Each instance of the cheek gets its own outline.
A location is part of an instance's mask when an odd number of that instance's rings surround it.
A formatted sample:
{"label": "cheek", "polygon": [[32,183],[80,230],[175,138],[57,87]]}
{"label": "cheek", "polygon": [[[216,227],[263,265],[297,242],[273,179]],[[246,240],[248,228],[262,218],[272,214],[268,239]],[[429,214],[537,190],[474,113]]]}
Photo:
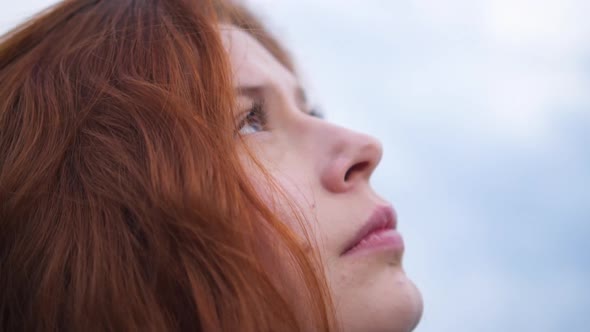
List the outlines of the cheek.
{"label": "cheek", "polygon": [[317,213],[317,200],[312,183],[305,173],[291,167],[285,167],[268,169],[268,176],[264,175],[261,170],[251,165],[250,171],[251,177],[251,182],[257,192],[271,210],[301,238],[301,243],[305,248],[316,247],[320,247],[318,241],[322,240]]}
{"label": "cheek", "polygon": [[316,208],[316,203],[312,188],[303,180],[296,178],[287,172],[273,172],[269,175],[272,177],[272,181],[259,176],[254,185],[258,192],[273,211],[278,214],[285,223],[294,228],[298,228],[300,222],[305,222],[306,225],[313,224],[316,218],[315,210]]}
{"label": "cheek", "polygon": [[248,156],[243,155],[242,160],[247,172],[250,176],[250,180],[257,192],[269,207],[276,213],[281,216],[284,221],[291,226],[295,226],[293,214],[299,215],[305,219],[312,220],[316,218],[315,214],[316,202],[314,183],[312,174],[306,170],[308,167],[300,162],[301,158],[297,158],[294,154],[290,153],[285,149],[279,153],[271,149],[266,149],[260,148],[255,151],[257,160],[265,167],[265,171],[259,169]]}
{"label": "cheek", "polygon": [[266,174],[257,167],[250,158],[244,155],[244,163],[250,175],[251,182],[261,197],[274,213],[300,237],[302,246],[309,250],[313,248],[319,251],[322,257],[327,258],[326,247],[327,242],[326,223],[330,219],[325,217],[325,199],[318,176],[314,172],[310,157],[296,152],[292,145],[270,146],[264,142],[256,141],[259,145],[254,146],[257,160],[266,168]]}

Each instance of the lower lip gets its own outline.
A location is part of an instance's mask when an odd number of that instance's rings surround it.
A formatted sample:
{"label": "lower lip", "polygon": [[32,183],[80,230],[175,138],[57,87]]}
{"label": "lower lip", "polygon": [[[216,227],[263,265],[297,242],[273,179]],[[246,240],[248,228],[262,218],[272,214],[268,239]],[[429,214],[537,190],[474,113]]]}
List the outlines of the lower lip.
{"label": "lower lip", "polygon": [[394,229],[390,229],[386,230],[383,230],[369,234],[354,247],[344,253],[345,256],[354,255],[376,251],[386,251],[403,252],[404,248],[404,244],[402,236]]}

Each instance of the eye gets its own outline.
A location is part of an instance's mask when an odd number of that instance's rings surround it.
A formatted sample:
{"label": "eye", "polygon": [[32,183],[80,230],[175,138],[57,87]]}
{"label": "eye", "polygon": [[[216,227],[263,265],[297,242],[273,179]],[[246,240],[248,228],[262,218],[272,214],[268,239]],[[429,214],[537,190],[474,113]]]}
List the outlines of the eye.
{"label": "eye", "polygon": [[246,114],[240,121],[238,127],[238,131],[240,135],[247,135],[251,134],[265,130],[267,122],[267,115],[265,110],[261,101],[256,101],[252,106],[246,113]]}
{"label": "eye", "polygon": [[324,119],[325,117],[323,112],[316,107],[312,108],[306,113],[310,116],[315,117],[320,119]]}

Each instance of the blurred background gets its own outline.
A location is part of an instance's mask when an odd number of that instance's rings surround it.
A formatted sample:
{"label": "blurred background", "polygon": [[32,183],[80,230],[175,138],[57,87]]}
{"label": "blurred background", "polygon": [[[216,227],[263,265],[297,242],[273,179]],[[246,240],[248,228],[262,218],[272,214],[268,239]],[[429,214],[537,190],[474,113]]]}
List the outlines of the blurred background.
{"label": "blurred background", "polygon": [[[590,1],[582,0],[248,0],[273,30],[292,50],[312,97],[331,121],[377,136],[384,144],[385,155],[371,182],[378,191],[396,206],[407,247],[405,259],[406,271],[422,290],[425,303],[424,317],[416,332],[590,331],[590,41]],[[48,0],[0,1],[0,32],[4,32],[28,16],[56,1]]]}

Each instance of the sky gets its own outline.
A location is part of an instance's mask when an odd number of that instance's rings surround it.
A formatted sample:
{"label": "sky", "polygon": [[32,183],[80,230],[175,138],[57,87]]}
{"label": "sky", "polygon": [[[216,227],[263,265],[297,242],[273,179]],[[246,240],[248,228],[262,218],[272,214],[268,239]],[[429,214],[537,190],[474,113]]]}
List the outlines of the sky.
{"label": "sky", "polygon": [[[384,156],[371,181],[376,190],[393,203],[399,215],[399,227],[406,241],[405,267],[408,274],[421,289],[425,304],[424,316],[416,332],[559,331],[587,331],[590,324],[590,194],[590,82],[590,1],[578,0],[249,0],[251,6],[293,53],[312,100],[327,114],[328,120],[374,135],[383,142]],[[0,1],[0,32],[55,1],[46,0]]]}

